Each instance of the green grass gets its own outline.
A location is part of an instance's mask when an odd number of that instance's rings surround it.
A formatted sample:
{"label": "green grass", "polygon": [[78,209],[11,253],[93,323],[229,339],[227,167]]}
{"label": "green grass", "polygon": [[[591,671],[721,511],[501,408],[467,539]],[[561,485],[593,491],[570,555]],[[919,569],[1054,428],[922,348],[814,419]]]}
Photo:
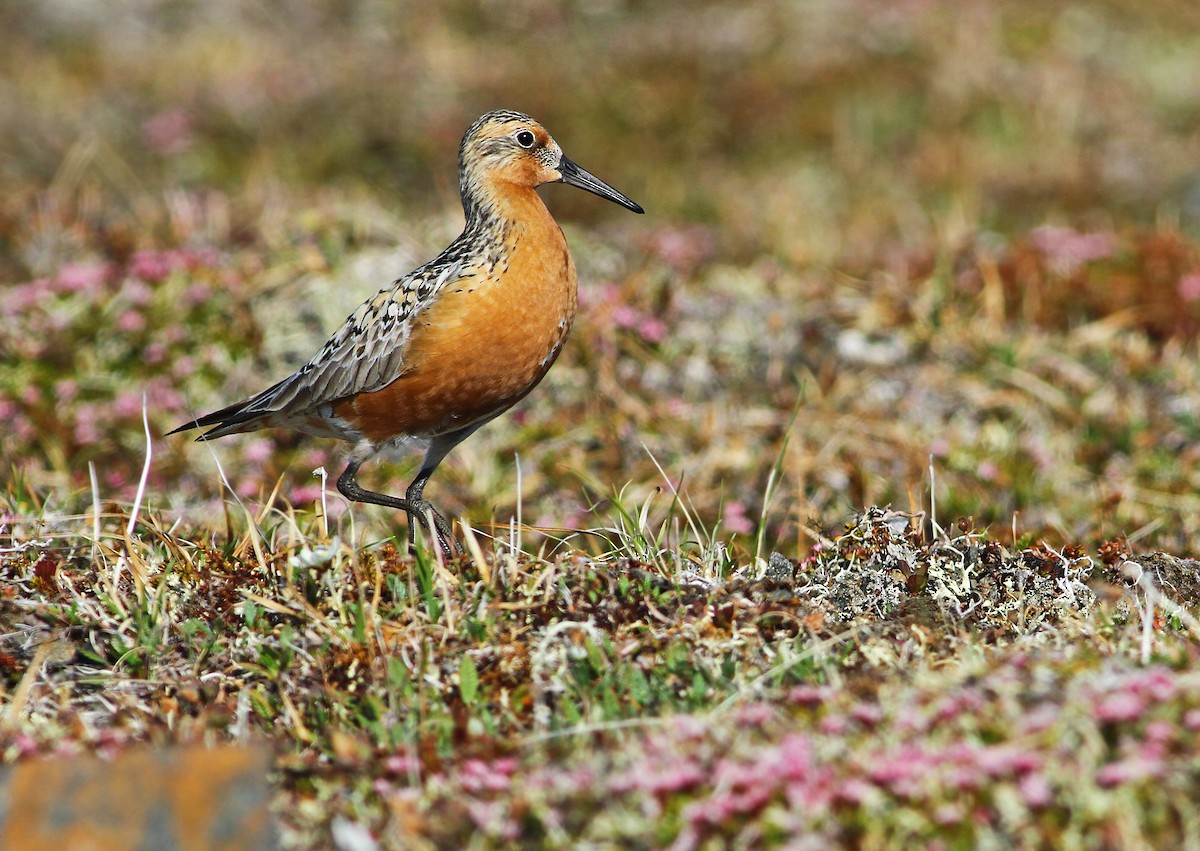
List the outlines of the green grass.
{"label": "green grass", "polygon": [[[128,514],[102,513],[99,539],[85,531],[92,519],[10,518],[13,540],[33,541],[32,552],[5,556],[8,588],[0,608],[10,634],[25,634],[38,668],[22,668],[19,654],[6,654],[6,692],[22,721],[5,732],[7,758],[154,742],[266,736],[276,744],[280,818],[290,845],[317,843],[335,817],[358,820],[388,843],[427,841],[540,844],[733,841],[814,833],[833,843],[909,842],[941,835],[957,845],[1122,829],[1147,841],[1182,841],[1191,810],[1189,757],[1200,728],[1200,683],[1190,670],[1200,623],[1176,602],[1195,593],[1196,564],[1155,555],[1137,584],[1118,541],[1094,557],[1077,547],[1012,549],[969,526],[928,540],[915,517],[873,509],[798,564],[777,556],[756,566],[739,559],[729,576],[637,561],[615,551],[600,559],[575,553],[548,560],[496,548],[481,561],[464,556],[449,573],[425,552],[402,558],[391,543],[354,547],[349,513],[326,535],[317,515],[284,507],[236,520],[225,544],[183,537],[143,510],[127,536]],[[1098,748],[1058,753],[1074,735],[1093,738]],[[95,711],[103,695],[122,695],[120,714]],[[1121,802],[1144,801],[1145,815],[1128,823]],[[1180,795],[1161,800],[1157,784],[1166,776]],[[415,822],[395,810],[412,805]]]}
{"label": "green grass", "polygon": [[[267,740],[274,749],[275,808],[288,848],[328,847],[335,822],[361,825],[385,847],[773,847],[807,838],[823,847],[1170,847],[1198,844],[1194,755],[1200,730],[1197,611],[1200,256],[1195,181],[1197,14],[1182,1],[1131,14],[1125,3],[784,3],[655,5],[354,7],[310,0],[283,18],[236,2],[225,21],[169,4],[63,19],[52,4],[18,3],[1,11],[0,233],[0,752],[8,762],[157,743]],[[467,122],[491,106],[521,107],[545,122],[571,156],[645,205],[648,216],[619,218],[582,193],[545,188],[580,269],[581,313],[560,361],[526,402],[455,450],[427,491],[442,511],[470,522],[466,556],[448,565],[426,549],[410,558],[400,517],[343,501],[328,485],[343,459],[336,446],[275,432],[201,444],[163,434],[189,417],[259,389],[295,368],[367,294],[431,256],[456,233],[454,150]],[[371,487],[396,491],[416,473],[413,458],[364,470]]]}

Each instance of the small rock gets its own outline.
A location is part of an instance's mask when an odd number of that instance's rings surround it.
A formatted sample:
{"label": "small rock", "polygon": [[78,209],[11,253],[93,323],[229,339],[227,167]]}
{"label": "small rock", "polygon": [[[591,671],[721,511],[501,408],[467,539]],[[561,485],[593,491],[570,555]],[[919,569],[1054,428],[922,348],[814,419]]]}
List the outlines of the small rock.
{"label": "small rock", "polygon": [[764,576],[766,578],[780,581],[789,582],[793,579],[796,566],[796,564],[785,556],[777,551],[773,551],[770,555]]}
{"label": "small rock", "polygon": [[263,748],[189,746],[180,748],[137,748],[122,753],[111,760],[87,757],[26,762],[0,769],[0,847],[25,850],[86,848],[90,851],[126,851],[130,849],[218,849],[235,851],[279,848],[279,835],[268,811],[271,792],[267,779],[271,755]]}

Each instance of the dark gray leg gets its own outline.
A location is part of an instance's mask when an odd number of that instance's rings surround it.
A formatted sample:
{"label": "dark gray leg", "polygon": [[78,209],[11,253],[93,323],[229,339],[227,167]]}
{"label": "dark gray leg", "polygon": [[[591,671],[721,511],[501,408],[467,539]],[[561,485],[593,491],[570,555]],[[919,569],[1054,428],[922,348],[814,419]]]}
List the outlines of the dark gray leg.
{"label": "dark gray leg", "polygon": [[443,548],[447,555],[452,555],[451,549],[457,549],[458,545],[452,535],[446,522],[423,496],[424,487],[442,461],[451,450],[481,427],[487,421],[483,421],[459,430],[434,437],[428,448],[419,473],[407,490],[406,496],[410,537],[418,519],[424,529],[426,510],[433,511],[434,522],[439,534]]}
{"label": "dark gray leg", "polygon": [[423,465],[417,477],[409,487],[406,494],[406,501],[409,506],[407,513],[410,535],[410,551],[414,545],[416,528],[427,529],[427,513],[432,513],[434,525],[438,535],[440,544],[447,555],[452,557],[458,546],[446,520],[432,505],[429,501],[423,498],[423,489],[435,469]]}
{"label": "dark gray leg", "polygon": [[410,552],[414,550],[417,518],[423,522],[427,512],[432,512],[439,544],[447,558],[453,558],[456,553],[457,546],[447,521],[430,503],[422,498],[421,494],[425,483],[433,471],[433,467],[426,472],[424,467],[405,498],[387,495],[362,488],[356,480],[357,473],[363,461],[352,461],[337,480],[337,486],[340,493],[351,501],[380,505],[406,511],[409,525]]}

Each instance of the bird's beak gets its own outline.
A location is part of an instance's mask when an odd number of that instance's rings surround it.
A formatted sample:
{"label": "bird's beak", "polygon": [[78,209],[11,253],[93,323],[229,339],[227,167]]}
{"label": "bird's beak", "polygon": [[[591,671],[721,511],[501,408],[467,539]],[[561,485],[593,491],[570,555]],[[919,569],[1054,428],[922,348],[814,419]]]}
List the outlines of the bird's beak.
{"label": "bird's beak", "polygon": [[562,182],[585,190],[616,203],[636,213],[644,213],[643,208],[632,200],[562,155],[558,167]]}

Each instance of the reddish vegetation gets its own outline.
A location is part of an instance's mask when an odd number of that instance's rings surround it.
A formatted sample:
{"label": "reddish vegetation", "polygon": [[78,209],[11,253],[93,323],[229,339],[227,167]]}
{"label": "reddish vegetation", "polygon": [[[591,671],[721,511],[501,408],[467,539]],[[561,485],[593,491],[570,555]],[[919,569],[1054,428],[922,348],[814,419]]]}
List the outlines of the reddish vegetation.
{"label": "reddish vegetation", "polygon": [[[189,742],[267,741],[284,846],[481,847],[939,847],[1154,846],[1185,845],[1197,812],[1200,495],[1200,240],[1197,235],[1193,12],[1187,4],[1148,4],[1134,17],[1112,5],[924,0],[667,4],[371,4],[297,0],[283,18],[254,3],[73,6],[20,0],[0,6],[1,113],[0,248],[0,752],[5,762]],[[408,555],[391,513],[347,507],[328,485],[341,459],[331,444],[271,433],[206,445],[161,435],[169,426],[288,374],[371,292],[426,259],[457,232],[453,155],[465,120],[494,105],[521,108],[548,122],[573,152],[648,206],[635,225],[552,185],[544,190],[579,265],[581,312],[559,361],[529,400],[460,447],[428,495],[473,525],[481,551],[445,569]],[[412,466],[382,467],[372,486],[411,480]],[[149,449],[148,487],[133,504]]]}

